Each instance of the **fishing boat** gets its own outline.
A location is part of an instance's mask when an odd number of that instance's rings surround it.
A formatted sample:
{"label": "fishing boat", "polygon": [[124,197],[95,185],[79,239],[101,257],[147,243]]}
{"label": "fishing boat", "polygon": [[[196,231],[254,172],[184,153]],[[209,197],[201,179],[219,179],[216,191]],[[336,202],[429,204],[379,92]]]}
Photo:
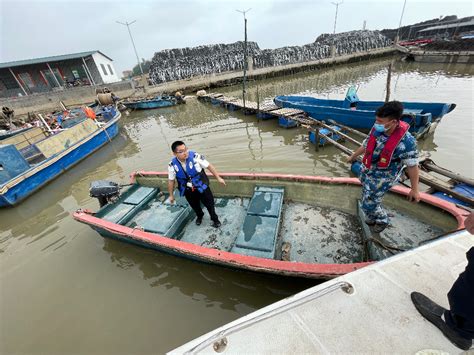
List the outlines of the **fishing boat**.
{"label": "fishing boat", "polygon": [[121,114],[114,106],[105,107],[101,106],[95,109],[95,119],[91,119],[84,114],[63,122],[63,127],[55,131],[49,128],[36,127],[1,141],[0,150],[0,207],[14,206],[92,153],[108,142],[118,134],[118,124]]}
{"label": "fishing boat", "polygon": [[136,100],[128,100],[122,102],[127,108],[137,110],[154,109],[166,107],[174,106],[178,104],[178,100],[173,96],[167,96],[161,95],[163,96],[157,96],[152,98],[148,98]]}
{"label": "fishing boat", "polygon": [[337,178],[289,175],[227,173],[222,175],[226,181],[226,186],[219,185],[211,176],[211,183],[216,202],[216,211],[222,223],[221,228],[213,229],[209,220],[198,226],[194,223],[195,216],[185,199],[177,197],[175,204],[169,205],[167,192],[168,176],[166,172],[134,172],[132,176],[132,186],[120,196],[118,185],[105,182],[92,183],[90,195],[100,198],[101,208],[96,212],[80,209],[73,214],[74,219],[88,225],[102,236],[190,259],[237,269],[280,275],[309,278],[333,278],[355,270],[404,250],[413,248],[446,232],[462,228],[466,212],[453,204],[424,193],[419,204],[409,203],[406,199],[409,189],[395,186],[385,198],[385,206],[392,215],[392,226],[379,234],[372,233],[365,224],[363,213],[359,207],[360,184],[357,178]]}
{"label": "fishing boat", "polygon": [[[274,98],[275,104],[280,107],[300,109],[307,113],[310,117],[320,120],[332,120],[336,122],[356,129],[369,130],[375,122],[375,111],[385,103],[381,101],[363,101],[359,100],[355,88],[351,87],[348,91],[344,100],[338,100],[320,99],[308,96],[278,96]],[[457,105],[453,103],[403,102],[404,110],[402,120],[410,124],[410,132],[417,138],[421,138],[434,129],[444,115],[452,111]]]}

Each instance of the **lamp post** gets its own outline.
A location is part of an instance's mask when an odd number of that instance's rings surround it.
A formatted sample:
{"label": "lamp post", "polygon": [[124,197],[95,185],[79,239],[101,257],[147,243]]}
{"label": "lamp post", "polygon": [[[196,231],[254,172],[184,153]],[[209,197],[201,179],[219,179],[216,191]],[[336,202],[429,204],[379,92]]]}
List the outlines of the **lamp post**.
{"label": "lamp post", "polygon": [[118,23],[127,27],[130,37],[134,50],[137,60],[142,76],[144,73],[139,58],[135,45],[132,34],[130,30],[130,25],[131,25],[137,21],[135,20],[129,23],[127,22],[124,23],[119,21],[115,21]]}
{"label": "lamp post", "polygon": [[245,103],[246,85],[246,80],[247,64],[248,66],[247,59],[247,24],[246,13],[250,11],[252,9],[250,8],[246,10],[235,10],[238,12],[242,13],[244,17],[244,55],[243,76],[243,87],[242,91],[243,99],[243,105],[244,109],[246,107]]}
{"label": "lamp post", "polygon": [[338,6],[342,4],[344,2],[342,1],[340,2],[332,2],[332,4],[336,6],[336,8],[334,24],[333,34],[335,34],[336,28],[337,19],[338,11]]}
{"label": "lamp post", "polygon": [[404,13],[406,2],[406,0],[404,0],[404,4],[403,6],[401,15],[398,28],[397,31],[397,33],[395,39],[395,43],[398,43],[399,39],[399,34],[402,21],[402,20]]}

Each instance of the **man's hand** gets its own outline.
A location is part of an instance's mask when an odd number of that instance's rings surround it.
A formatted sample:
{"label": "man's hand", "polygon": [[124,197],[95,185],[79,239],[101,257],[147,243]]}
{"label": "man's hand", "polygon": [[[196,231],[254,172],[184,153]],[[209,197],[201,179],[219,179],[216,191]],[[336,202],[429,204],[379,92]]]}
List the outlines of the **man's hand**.
{"label": "man's hand", "polygon": [[407,199],[411,202],[419,202],[420,200],[420,194],[417,190],[411,189],[409,193],[408,194]]}
{"label": "man's hand", "polygon": [[352,155],[348,157],[347,156],[346,161],[348,163],[352,163],[355,159],[356,158]]}
{"label": "man's hand", "polygon": [[226,184],[225,180],[221,177],[219,177],[221,176],[217,177],[217,181],[221,184],[225,186],[226,186]]}
{"label": "man's hand", "polygon": [[174,204],[175,203],[175,199],[173,195],[170,195],[169,199],[168,200],[170,204]]}

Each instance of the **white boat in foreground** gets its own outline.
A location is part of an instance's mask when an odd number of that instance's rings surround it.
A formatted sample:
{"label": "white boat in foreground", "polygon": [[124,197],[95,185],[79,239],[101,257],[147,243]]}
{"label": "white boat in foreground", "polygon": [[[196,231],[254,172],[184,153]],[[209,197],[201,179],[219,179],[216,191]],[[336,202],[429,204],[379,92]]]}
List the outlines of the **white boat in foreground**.
{"label": "white boat in foreground", "polygon": [[439,330],[420,315],[412,304],[409,293],[416,291],[423,293],[442,306],[448,307],[447,293],[458,276],[464,269],[467,263],[465,254],[474,244],[474,236],[463,230],[415,249],[400,254],[316,286],[263,308],[206,334],[170,352],[170,354],[199,353],[256,354],[290,353],[294,354],[309,353],[400,353],[461,354],[461,350],[454,346]]}

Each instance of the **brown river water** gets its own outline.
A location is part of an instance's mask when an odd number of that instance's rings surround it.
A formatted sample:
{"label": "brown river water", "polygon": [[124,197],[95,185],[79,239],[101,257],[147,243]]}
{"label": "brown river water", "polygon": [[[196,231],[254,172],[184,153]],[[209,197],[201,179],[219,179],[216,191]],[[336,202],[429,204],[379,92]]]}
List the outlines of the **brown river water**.
{"label": "brown river water", "polygon": [[[165,170],[170,157],[169,145],[175,140],[182,139],[193,149],[203,153],[221,172],[267,172],[333,176],[347,176],[349,172],[342,153],[330,146],[317,152],[308,142],[306,129],[284,130],[273,120],[258,122],[255,116],[246,116],[191,99],[186,105],[158,110],[132,113],[122,119],[120,135],[113,141],[16,207],[0,210],[0,354],[140,354],[163,353],[236,318],[316,284],[317,281],[281,278],[231,270],[190,261],[110,240],[105,240],[88,227],[74,221],[70,214],[80,207],[96,209],[99,204],[87,195],[90,181],[104,178],[127,184],[131,170]],[[474,178],[473,161],[473,66],[396,62],[392,76],[392,98],[409,101],[455,102],[458,106],[453,112],[444,117],[434,134],[418,144],[439,165]],[[342,98],[350,84],[360,85],[358,93],[362,100],[383,100],[388,60],[377,60],[316,72],[259,81],[258,90],[261,101],[280,94],[313,94],[321,97]],[[256,101],[257,82],[249,82],[249,99]],[[237,96],[241,87],[228,87],[214,90]]]}

